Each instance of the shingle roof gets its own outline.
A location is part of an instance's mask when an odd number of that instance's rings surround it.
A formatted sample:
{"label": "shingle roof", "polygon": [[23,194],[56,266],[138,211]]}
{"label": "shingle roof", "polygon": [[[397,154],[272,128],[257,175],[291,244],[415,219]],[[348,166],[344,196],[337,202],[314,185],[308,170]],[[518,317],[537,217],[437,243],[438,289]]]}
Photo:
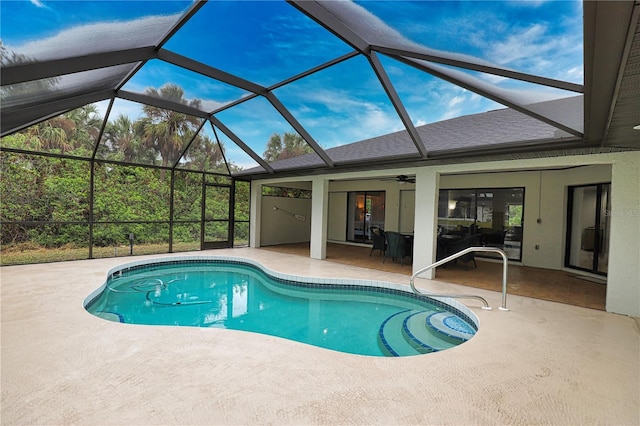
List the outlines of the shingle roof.
{"label": "shingle roof", "polygon": [[[468,149],[483,148],[534,141],[551,141],[574,137],[572,135],[513,109],[505,108],[446,120],[417,127],[418,132],[429,153],[434,154]],[[340,164],[388,158],[420,159],[418,151],[407,131],[404,130],[349,144],[326,149],[327,153],[336,164]],[[318,155],[311,154],[303,156],[277,161],[269,164],[276,170],[299,168],[320,167],[324,165]],[[581,95],[545,103],[547,107],[561,107],[564,111],[564,120],[582,120]],[[256,173],[258,168],[242,171],[247,174]]]}

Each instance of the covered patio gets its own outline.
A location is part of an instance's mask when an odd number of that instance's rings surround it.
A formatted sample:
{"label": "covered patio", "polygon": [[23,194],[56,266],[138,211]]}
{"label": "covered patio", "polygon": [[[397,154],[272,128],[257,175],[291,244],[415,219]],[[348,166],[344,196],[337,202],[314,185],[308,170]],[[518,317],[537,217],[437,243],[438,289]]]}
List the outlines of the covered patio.
{"label": "covered patio", "polygon": [[[507,296],[516,295],[605,311],[606,291],[606,281],[601,279],[585,277],[570,272],[509,264]],[[470,287],[465,293],[473,293],[475,288],[497,292],[502,292],[502,263],[476,257],[477,269],[472,263],[468,264],[461,262],[437,268],[436,280]],[[355,267],[387,272],[407,276],[405,285],[412,274],[411,261],[407,262],[403,265],[390,259],[384,261],[378,250],[371,254],[370,247],[343,244],[327,243],[327,261]],[[309,243],[299,243],[264,247],[260,249],[303,257],[309,257]]]}

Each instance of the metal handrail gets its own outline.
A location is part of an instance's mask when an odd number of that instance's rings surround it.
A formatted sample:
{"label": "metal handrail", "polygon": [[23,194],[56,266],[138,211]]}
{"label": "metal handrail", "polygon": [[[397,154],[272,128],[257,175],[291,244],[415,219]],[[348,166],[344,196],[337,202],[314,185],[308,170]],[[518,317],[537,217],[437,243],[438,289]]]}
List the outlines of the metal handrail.
{"label": "metal handrail", "polygon": [[463,250],[434,263],[416,272],[411,276],[410,285],[414,293],[434,297],[465,298],[472,298],[480,300],[485,304],[481,309],[491,310],[491,308],[486,300],[480,296],[475,295],[455,294],[450,295],[444,294],[436,294],[424,293],[418,290],[415,286],[414,281],[417,276],[431,269],[451,261],[471,252],[491,252],[498,253],[502,256],[503,262],[502,296],[502,306],[498,308],[504,311],[510,310],[506,307],[507,291],[508,259],[506,254],[503,250],[493,247],[469,247]]}

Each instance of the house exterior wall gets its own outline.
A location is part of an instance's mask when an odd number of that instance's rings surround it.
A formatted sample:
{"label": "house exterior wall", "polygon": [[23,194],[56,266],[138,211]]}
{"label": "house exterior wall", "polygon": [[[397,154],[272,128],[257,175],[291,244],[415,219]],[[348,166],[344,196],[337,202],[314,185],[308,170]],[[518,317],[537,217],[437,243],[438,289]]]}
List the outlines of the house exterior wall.
{"label": "house exterior wall", "polygon": [[[328,186],[330,205],[327,215],[327,234],[331,236],[328,240],[345,241],[339,238],[346,230],[346,191],[386,190],[385,229],[400,230],[400,190],[411,189],[408,185],[399,186],[395,181],[362,180],[402,174],[416,175],[415,194],[415,244],[413,266],[415,272],[435,261],[435,231],[437,223],[437,201],[439,188],[525,187],[525,195],[523,265],[553,269],[564,269],[568,186],[611,182],[611,226],[609,268],[607,290],[607,311],[636,316],[640,316],[640,152],[614,153],[475,163],[467,163],[376,171],[341,173],[323,176],[331,180]],[[284,179],[292,181],[311,180],[297,177]],[[259,216],[253,212],[255,203],[252,207],[252,221]],[[261,226],[275,226],[263,222]]]}
{"label": "house exterior wall", "polygon": [[314,177],[312,181],[312,207],[310,237],[310,257],[316,259],[326,259],[326,251],[328,215],[328,196],[329,182],[321,176],[319,177]]}
{"label": "house exterior wall", "polygon": [[347,192],[330,192],[329,197],[328,228],[328,233],[327,237],[329,241],[346,242],[347,216]]}
{"label": "house exterior wall", "polygon": [[607,311],[639,317],[640,313],[640,151],[620,156],[613,165],[612,176],[611,209],[610,213],[611,233],[609,260],[608,287],[606,307]]}
{"label": "house exterior wall", "polygon": [[[531,216],[537,219],[536,185],[534,177],[523,171],[521,179],[530,183],[524,187],[526,200],[523,258],[526,265],[554,269],[564,269],[564,259],[568,186],[611,181],[611,228],[607,286],[606,311],[636,316],[640,315],[640,152],[622,152],[618,153],[587,155],[442,166],[435,168],[442,174],[489,173],[483,183],[500,180],[500,170],[525,170],[539,168],[553,169],[543,173],[542,184],[537,186],[542,195],[540,199],[541,223],[530,226]],[[509,174],[500,186],[518,186],[514,175]],[[426,262],[414,258],[414,271]],[[535,243],[540,242],[541,250],[535,251]],[[445,187],[445,183],[441,182],[440,187]]]}
{"label": "house exterior wall", "polygon": [[[312,199],[306,199],[269,196],[267,197],[262,197],[261,215],[263,224],[260,237],[261,246],[307,242],[311,240],[311,225]],[[285,212],[290,212],[305,217],[304,221],[298,219]],[[274,210],[275,207],[281,210]]]}
{"label": "house exterior wall", "polygon": [[611,181],[611,164],[602,164],[569,169],[520,171],[441,176],[440,189],[489,188],[524,187],[525,191],[522,257],[522,265],[552,269],[564,269],[564,259],[566,231],[568,186],[607,182]]}
{"label": "house exterior wall", "polygon": [[399,194],[399,233],[410,233],[414,232],[415,224],[414,225],[415,215],[415,190],[406,190],[400,189]]}
{"label": "house exterior wall", "polygon": [[330,235],[329,240],[342,242],[346,241],[347,213],[347,193],[357,191],[381,191],[385,192],[385,230],[399,231],[399,216],[400,194],[398,189],[399,185],[395,180],[384,181],[376,180],[364,180],[362,181],[334,181],[330,182],[329,189],[331,200],[335,200],[335,204],[330,206],[330,215],[329,223]]}

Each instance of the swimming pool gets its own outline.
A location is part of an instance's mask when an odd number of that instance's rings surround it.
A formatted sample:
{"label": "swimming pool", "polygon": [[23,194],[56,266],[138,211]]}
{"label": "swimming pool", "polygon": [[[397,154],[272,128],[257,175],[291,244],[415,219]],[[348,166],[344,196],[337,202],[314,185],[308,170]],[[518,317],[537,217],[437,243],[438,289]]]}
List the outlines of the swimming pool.
{"label": "swimming pool", "polygon": [[451,300],[437,300],[409,292],[408,287],[374,281],[319,279],[292,276],[268,270],[257,262],[247,259],[222,256],[193,256],[134,262],[109,270],[106,283],[85,299],[85,309],[92,314],[107,320],[124,323],[226,328],[276,336],[337,351],[370,356],[411,356],[449,349],[471,339],[478,329],[476,316],[463,305]]}

